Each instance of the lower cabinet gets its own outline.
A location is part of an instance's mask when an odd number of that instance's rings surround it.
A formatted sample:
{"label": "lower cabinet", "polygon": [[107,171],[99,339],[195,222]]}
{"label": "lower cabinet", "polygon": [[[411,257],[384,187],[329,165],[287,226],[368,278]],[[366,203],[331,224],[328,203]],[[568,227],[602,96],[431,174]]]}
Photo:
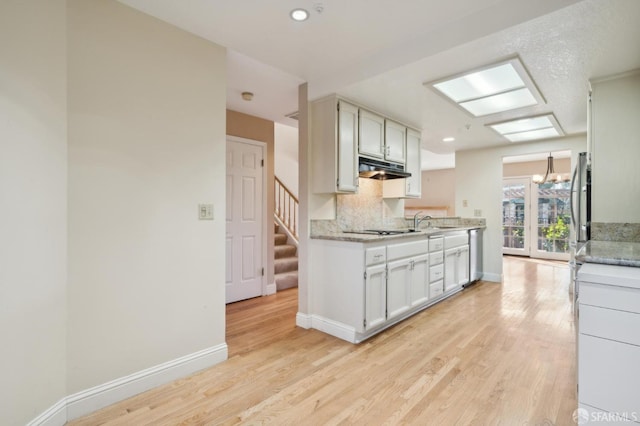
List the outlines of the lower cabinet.
{"label": "lower cabinet", "polygon": [[387,297],[387,289],[386,264],[380,264],[378,265],[370,266],[366,268],[365,281],[365,316],[364,329],[370,329],[375,328],[382,324],[386,321]]}
{"label": "lower cabinet", "polygon": [[[310,264],[310,278],[312,282],[313,294],[310,307],[309,326],[353,343],[358,343],[391,325],[418,312],[441,299],[443,291],[442,281],[443,269],[441,248],[435,253],[429,253],[429,241],[423,237],[417,236],[405,242],[391,243],[378,242],[367,243],[312,239],[310,246],[310,256],[315,261]],[[431,256],[439,264],[434,268],[430,267]]]}
{"label": "lower cabinet", "polygon": [[449,291],[463,286],[469,283],[469,256],[468,233],[461,233],[457,235],[445,236],[444,267],[444,292]]}
{"label": "lower cabinet", "polygon": [[411,287],[411,262],[408,258],[396,261],[389,262],[387,266],[388,270],[387,289],[387,315],[389,319],[399,316],[410,309],[411,305],[410,295]]}
{"label": "lower cabinet", "polygon": [[627,421],[640,422],[640,398],[638,398],[638,383],[640,383],[640,318],[640,268],[585,263],[578,272],[578,346],[577,350],[578,380],[578,403],[590,415],[590,419],[617,419],[619,425]]}
{"label": "lower cabinet", "polygon": [[388,270],[387,291],[387,315],[388,319],[396,317],[404,313],[410,309],[426,302],[429,297],[428,272],[429,264],[429,257],[427,253],[419,256],[389,262],[387,266]]}

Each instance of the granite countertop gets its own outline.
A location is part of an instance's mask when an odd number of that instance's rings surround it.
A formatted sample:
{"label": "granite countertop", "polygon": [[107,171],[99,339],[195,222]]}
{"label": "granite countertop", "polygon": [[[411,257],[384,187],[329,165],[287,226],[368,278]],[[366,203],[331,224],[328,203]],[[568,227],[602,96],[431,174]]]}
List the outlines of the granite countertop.
{"label": "granite countertop", "polygon": [[442,235],[448,232],[459,231],[465,231],[473,229],[484,229],[484,226],[461,226],[459,227],[445,227],[425,228],[415,232],[408,232],[396,234],[385,235],[353,233],[358,231],[344,232],[324,232],[310,235],[310,238],[315,239],[319,239],[354,242],[371,242],[393,240],[421,236],[428,236]]}
{"label": "granite countertop", "polygon": [[605,264],[623,266],[640,267],[640,242],[631,242],[601,241],[593,240],[586,243],[586,245],[576,253],[576,260],[581,262]]}

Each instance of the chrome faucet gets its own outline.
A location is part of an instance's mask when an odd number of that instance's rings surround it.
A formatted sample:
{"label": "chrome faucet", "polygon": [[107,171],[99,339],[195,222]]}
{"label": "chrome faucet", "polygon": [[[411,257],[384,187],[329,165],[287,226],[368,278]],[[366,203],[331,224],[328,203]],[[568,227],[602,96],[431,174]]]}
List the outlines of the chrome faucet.
{"label": "chrome faucet", "polygon": [[425,215],[421,218],[419,218],[419,214],[423,212],[421,210],[414,215],[413,224],[414,224],[413,228],[414,230],[418,230],[418,228],[421,222],[426,219],[432,219],[432,217],[428,215]]}

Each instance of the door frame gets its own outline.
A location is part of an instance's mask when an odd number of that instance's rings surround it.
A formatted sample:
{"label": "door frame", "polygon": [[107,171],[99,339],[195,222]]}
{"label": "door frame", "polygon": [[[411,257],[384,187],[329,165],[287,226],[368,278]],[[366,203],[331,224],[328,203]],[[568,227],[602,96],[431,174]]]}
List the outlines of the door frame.
{"label": "door frame", "polygon": [[523,250],[519,249],[503,248],[503,255],[516,255],[527,256],[531,258],[554,260],[568,260],[569,253],[561,253],[542,251],[538,249],[538,198],[537,185],[533,183],[530,176],[516,176],[514,177],[503,177],[503,188],[506,181],[512,181],[515,183],[522,183],[529,182],[525,184],[525,237],[525,247]]}
{"label": "door frame", "polygon": [[524,185],[525,191],[524,203],[525,203],[524,221],[523,228],[525,233],[524,238],[524,248],[522,249],[502,247],[502,254],[513,255],[530,256],[531,252],[530,248],[532,239],[531,212],[531,177],[502,177],[502,186],[504,187],[506,182],[510,181],[516,184],[520,184]]}
{"label": "door frame", "polygon": [[[262,250],[262,264],[264,268],[264,273],[261,278],[262,297],[269,294],[267,281],[268,273],[267,269],[268,261],[268,256],[267,237],[268,233],[267,214],[267,175],[266,171],[267,157],[267,144],[261,141],[244,138],[227,134],[225,141],[225,157],[226,155],[226,146],[227,142],[239,143],[243,143],[260,147],[262,152],[262,156],[264,163],[262,167],[262,198],[261,202],[263,214],[262,221],[262,230],[260,238],[260,242]],[[225,236],[226,234],[226,192],[225,194]],[[225,182],[226,180],[226,168],[225,170]],[[225,192],[226,190],[226,183],[225,185]]]}

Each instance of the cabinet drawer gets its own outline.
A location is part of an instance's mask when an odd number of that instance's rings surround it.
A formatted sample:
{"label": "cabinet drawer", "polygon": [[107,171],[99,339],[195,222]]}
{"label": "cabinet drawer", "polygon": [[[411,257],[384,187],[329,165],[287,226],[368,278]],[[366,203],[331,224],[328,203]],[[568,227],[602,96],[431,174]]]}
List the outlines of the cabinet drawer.
{"label": "cabinet drawer", "polygon": [[469,241],[467,232],[462,234],[447,236],[445,236],[444,241],[444,248],[447,249],[455,247],[463,246],[464,245],[468,245]]}
{"label": "cabinet drawer", "polygon": [[601,307],[631,312],[640,313],[640,290],[627,287],[620,287],[612,285],[605,285],[588,282],[579,281],[579,303],[581,304]]}
{"label": "cabinet drawer", "polygon": [[424,239],[422,240],[409,242],[389,245],[387,247],[387,260],[393,260],[402,258],[415,256],[428,253],[428,240]]}
{"label": "cabinet drawer", "polygon": [[640,347],[617,342],[605,339],[579,334],[578,339],[578,348],[579,360],[578,365],[579,403],[586,404],[613,413],[640,413],[640,401],[637,388],[640,381]]}
{"label": "cabinet drawer", "polygon": [[640,346],[640,314],[579,304],[579,332],[581,333]]}
{"label": "cabinet drawer", "polygon": [[443,286],[443,282],[441,279],[440,281],[430,284],[430,291],[429,298],[434,298],[444,293]]}
{"label": "cabinet drawer", "polygon": [[429,258],[430,265],[435,265],[443,263],[443,260],[444,254],[441,250],[440,252],[430,253]]}
{"label": "cabinet drawer", "polygon": [[443,250],[444,246],[444,238],[442,237],[437,237],[435,238],[429,238],[429,251],[432,252],[439,251]]}
{"label": "cabinet drawer", "polygon": [[365,250],[365,262],[366,266],[378,264],[386,262],[386,246],[378,247],[369,248]]}
{"label": "cabinet drawer", "polygon": [[444,272],[443,264],[438,264],[440,265],[431,266],[429,272],[429,282],[432,283],[436,281],[444,279],[443,278],[443,270]]}

